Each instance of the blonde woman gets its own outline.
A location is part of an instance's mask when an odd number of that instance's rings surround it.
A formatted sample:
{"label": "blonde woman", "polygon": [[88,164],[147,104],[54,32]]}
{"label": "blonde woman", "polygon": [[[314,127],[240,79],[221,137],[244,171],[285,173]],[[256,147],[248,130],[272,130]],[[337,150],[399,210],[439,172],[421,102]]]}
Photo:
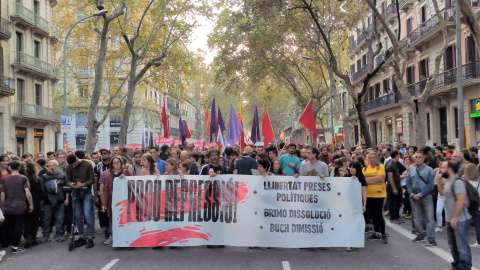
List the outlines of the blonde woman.
{"label": "blonde woman", "polygon": [[385,221],[383,211],[386,195],[385,172],[385,168],[383,164],[379,162],[377,153],[373,152],[369,152],[367,155],[367,166],[362,170],[367,183],[367,197],[366,210],[371,218],[373,222],[375,232],[366,240],[373,241],[382,240],[386,244],[388,244],[388,239],[385,232]]}
{"label": "blonde woman", "polygon": [[164,175],[182,175],[182,172],[179,170],[178,165],[178,161],[174,159],[171,158],[166,160],[166,165],[165,163],[166,173],[165,171]]}

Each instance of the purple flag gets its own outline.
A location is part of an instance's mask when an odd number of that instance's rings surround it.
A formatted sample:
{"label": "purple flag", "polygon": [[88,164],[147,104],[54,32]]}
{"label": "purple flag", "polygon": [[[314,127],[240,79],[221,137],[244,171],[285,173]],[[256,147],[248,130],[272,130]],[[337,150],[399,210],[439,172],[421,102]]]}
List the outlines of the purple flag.
{"label": "purple flag", "polygon": [[237,116],[237,114],[234,109],[233,105],[231,105],[231,109],[229,121],[228,138],[227,140],[229,144],[233,146],[234,145],[240,140],[240,134],[242,133],[243,129]]}
{"label": "purple flag", "polygon": [[150,132],[149,141],[149,146],[152,147],[154,146],[153,132]]}
{"label": "purple flag", "polygon": [[179,129],[181,137],[182,145],[183,145],[186,139],[186,134],[184,126],[184,123],[180,115],[179,124]]}
{"label": "purple flag", "polygon": [[146,148],[145,147],[145,133],[143,127],[142,129],[142,149]]}
{"label": "purple flag", "polygon": [[261,141],[260,136],[261,135],[260,133],[258,115],[257,106],[256,104],[255,109],[253,122],[251,134],[251,139],[253,143],[255,143]]}
{"label": "purple flag", "polygon": [[216,115],[215,102],[215,97],[212,102],[210,118],[210,136],[214,135],[217,131],[218,128]]}
{"label": "purple flag", "polygon": [[218,109],[218,125],[220,129],[221,134],[222,133],[226,130],[223,118],[221,113],[220,106]]}

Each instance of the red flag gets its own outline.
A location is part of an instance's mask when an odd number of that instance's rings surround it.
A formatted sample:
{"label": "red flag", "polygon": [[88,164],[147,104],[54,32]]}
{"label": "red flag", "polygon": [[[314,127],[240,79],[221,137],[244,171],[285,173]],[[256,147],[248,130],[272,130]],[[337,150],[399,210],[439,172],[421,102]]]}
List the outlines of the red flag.
{"label": "red flag", "polygon": [[188,127],[187,123],[184,119],[183,123],[184,121],[184,127],[186,138],[191,138],[191,134]]}
{"label": "red flag", "polygon": [[312,138],[317,138],[317,132],[316,128],[315,119],[313,111],[312,100],[310,100],[302,115],[299,120],[299,122],[312,132],[313,136]]}
{"label": "red flag", "polygon": [[268,112],[268,110],[267,109],[265,116],[263,117],[262,124],[262,134],[264,137],[264,147],[267,147],[270,142],[275,138],[274,132],[272,127]]}
{"label": "red flag", "polygon": [[165,104],[164,104],[161,115],[162,121],[164,132],[164,137],[168,138],[169,137],[168,122],[166,111]]}

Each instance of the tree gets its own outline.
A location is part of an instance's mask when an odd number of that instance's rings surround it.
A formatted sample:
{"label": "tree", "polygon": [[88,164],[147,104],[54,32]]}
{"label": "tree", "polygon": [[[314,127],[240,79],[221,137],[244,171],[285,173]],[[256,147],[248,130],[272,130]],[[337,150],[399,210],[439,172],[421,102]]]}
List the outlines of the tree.
{"label": "tree", "polygon": [[474,11],[471,6],[472,1],[462,0],[456,0],[459,2],[457,2],[463,17],[465,18],[465,22],[469,29],[470,29],[471,35],[475,42],[476,49],[480,52],[480,26],[479,22],[480,14],[480,10],[478,10],[478,8]]}
{"label": "tree", "polygon": [[[448,44],[447,41],[448,36],[445,21],[438,7],[438,4],[436,0],[432,0],[436,16],[438,17],[443,37],[443,44],[442,49],[436,54],[434,65],[434,72],[428,79],[424,91],[420,94],[418,96],[408,90],[406,84],[403,79],[405,73],[407,56],[403,48],[403,43],[400,41],[401,25],[400,23],[397,35],[395,35],[379,12],[372,0],[366,0],[367,3],[377,17],[384,26],[391,42],[393,51],[392,66],[394,70],[394,80],[403,98],[413,111],[414,118],[415,144],[419,146],[423,146],[426,145],[426,140],[424,124],[426,122],[425,115],[423,108],[427,107],[427,101],[431,94],[439,73],[439,69],[442,58]],[[398,11],[398,0],[396,0],[397,9]]]}
{"label": "tree", "polygon": [[[362,82],[362,88],[360,92],[356,93],[355,92],[354,84],[347,73],[341,71],[338,62],[338,56],[334,53],[331,42],[326,33],[325,28],[320,22],[318,14],[323,5],[317,5],[314,1],[301,0],[298,6],[295,6],[291,9],[303,9],[310,17],[313,21],[315,29],[315,33],[320,36],[324,43],[326,51],[328,62],[327,66],[332,69],[333,73],[341,79],[341,81],[354,101],[357,112],[361,130],[367,147],[372,147],[373,143],[368,128],[368,124],[366,120],[364,97],[368,88],[370,80],[375,76],[390,56],[390,54],[386,52],[385,57],[377,67],[374,67],[374,58],[382,49],[382,43],[381,43],[375,26],[368,33],[366,38],[368,71],[365,78]],[[373,21],[375,21],[378,14],[373,15]]]}
{"label": "tree", "polygon": [[[87,116],[87,133],[85,145],[85,151],[89,153],[93,152],[97,142],[97,129],[105,120],[107,116],[105,113],[101,120],[97,120],[97,110],[101,95],[104,76],[104,70],[106,59],[108,39],[109,27],[111,22],[120,16],[124,14],[125,4],[125,0],[121,0],[120,5],[117,9],[113,2],[111,7],[116,11],[113,14],[104,16],[103,19],[97,17],[95,25],[95,31],[98,35],[100,43],[97,53],[97,59],[95,65],[95,81],[94,88],[91,95],[91,100]],[[96,0],[96,6],[100,8],[104,6],[104,0]],[[108,112],[113,105],[109,102],[106,108]],[[100,23],[102,19],[103,24]]]}
{"label": "tree", "polygon": [[[120,130],[119,145],[124,145],[126,142],[127,133],[134,102],[133,98],[137,85],[152,67],[158,67],[162,65],[170,49],[175,45],[185,39],[193,25],[179,20],[194,10],[200,9],[188,1],[157,1],[153,0],[148,2],[146,6],[142,3],[135,2],[128,5],[129,11],[123,19],[123,23],[119,22],[123,38],[130,54],[129,57],[130,65],[128,83],[128,92],[124,109],[122,126]],[[139,18],[135,17],[136,14],[142,14]]]}

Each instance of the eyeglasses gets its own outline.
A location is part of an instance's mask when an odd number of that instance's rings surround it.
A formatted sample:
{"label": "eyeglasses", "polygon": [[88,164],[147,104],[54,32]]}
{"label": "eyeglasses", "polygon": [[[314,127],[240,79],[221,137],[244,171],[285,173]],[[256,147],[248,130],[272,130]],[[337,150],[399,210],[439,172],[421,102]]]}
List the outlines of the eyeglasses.
{"label": "eyeglasses", "polygon": [[121,162],[117,161],[116,161],[111,164],[121,164]]}
{"label": "eyeglasses", "polygon": [[108,155],[108,152],[102,152],[101,155]]}

